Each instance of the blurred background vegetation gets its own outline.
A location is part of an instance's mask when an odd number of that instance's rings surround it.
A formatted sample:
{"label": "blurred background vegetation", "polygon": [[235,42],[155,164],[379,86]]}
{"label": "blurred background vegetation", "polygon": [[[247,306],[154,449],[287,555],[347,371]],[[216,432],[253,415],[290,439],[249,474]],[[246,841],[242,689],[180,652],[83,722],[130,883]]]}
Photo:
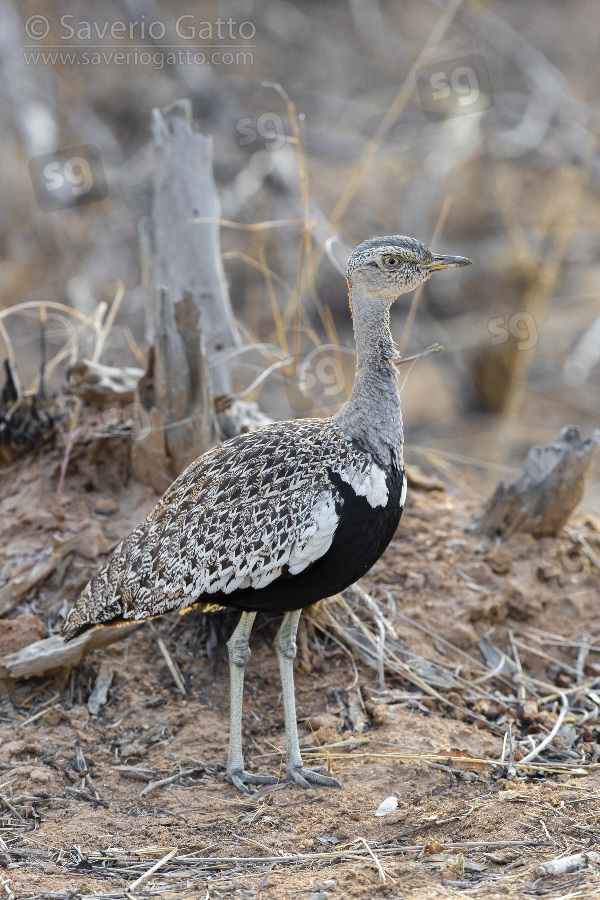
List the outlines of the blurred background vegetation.
{"label": "blurred background vegetation", "polygon": [[[47,390],[64,391],[67,365],[90,353],[89,339],[64,313],[44,307],[47,328],[40,330],[40,305],[56,301],[92,317],[102,301],[111,306],[120,279],[126,290],[105,346],[103,361],[121,367],[144,362],[144,308],[138,228],[150,209],[152,176],[151,110],[188,96],[200,130],[214,137],[215,175],[222,205],[222,246],[232,305],[244,334],[257,347],[234,360],[234,389],[276,419],[333,412],[351,389],[354,363],[345,281],[340,271],[349,248],[373,234],[406,233],[433,245],[435,251],[469,256],[476,265],[433,277],[419,298],[401,297],[393,309],[392,330],[405,355],[415,355],[438,342],[445,349],[417,360],[403,389],[408,460],[439,470],[467,492],[484,490],[520,465],[530,445],[551,440],[565,423],[579,426],[586,437],[598,423],[600,375],[600,205],[598,8],[595,0],[451,0],[331,0],[325,3],[286,0],[58,2],[1,0],[0,5],[0,64],[2,120],[0,135],[0,311],[0,359],[13,352],[23,389],[37,391],[41,356],[57,362],[47,370]],[[51,211],[45,207],[44,165],[59,150],[58,172],[82,190]],[[600,512],[600,468],[597,463],[588,485],[586,505]],[[75,150],[91,146],[99,153],[65,169]],[[272,371],[250,391],[246,391],[268,366]]]}

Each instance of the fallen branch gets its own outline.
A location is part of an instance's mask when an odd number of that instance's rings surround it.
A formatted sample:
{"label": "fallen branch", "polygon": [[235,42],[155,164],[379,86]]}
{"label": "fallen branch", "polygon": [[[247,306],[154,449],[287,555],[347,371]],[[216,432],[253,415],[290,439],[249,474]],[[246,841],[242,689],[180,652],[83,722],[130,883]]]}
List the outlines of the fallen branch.
{"label": "fallen branch", "polygon": [[[276,856],[232,857],[222,857],[174,856],[169,859],[170,865],[167,871],[172,871],[175,866],[195,869],[199,872],[232,867],[276,864],[280,865],[322,861],[363,860],[372,858],[371,847],[350,847],[346,850],[338,851],[301,853]],[[94,862],[105,872],[107,864],[113,862],[129,864],[127,869],[111,866],[111,874],[134,874],[139,863],[143,863],[143,856],[156,853],[159,849],[154,847],[139,851],[126,851],[119,848],[87,852],[83,858],[95,869]],[[540,841],[524,840],[504,841],[455,842],[440,844],[441,852],[452,850],[497,850],[511,847],[535,847],[543,845]],[[423,854],[429,843],[422,843],[413,845],[389,847],[378,847],[376,852],[379,857],[392,857],[409,853]],[[163,858],[160,862],[161,866],[167,861]]]}
{"label": "fallen branch", "polygon": [[149,782],[147,786],[141,791],[141,796],[145,796],[157,788],[168,785],[173,783],[182,777],[184,777],[198,771],[200,767],[198,765],[187,769],[183,769],[175,774],[163,779]]}
{"label": "fallen branch", "polygon": [[539,865],[534,869],[533,874],[538,877],[543,877],[552,876],[581,871],[586,869],[591,865],[596,865],[600,864],[600,852],[592,851],[585,852],[564,857]]}
{"label": "fallen branch", "polygon": [[177,854],[179,848],[174,848],[160,860],[155,863],[152,867],[140,876],[133,884],[129,885],[129,891],[136,889],[139,885]]}
{"label": "fallen branch", "polygon": [[109,552],[116,545],[116,541],[108,541],[97,524],[93,524],[83,531],[71,538],[56,543],[49,555],[32,566],[11,579],[0,590],[0,616],[4,615],[16,606],[27,593],[53,575],[62,559],[70,552],[82,552],[87,558],[94,559],[101,553]]}
{"label": "fallen branch", "polygon": [[139,623],[122,626],[99,626],[88,631],[67,643],[59,634],[33,643],[19,651],[0,658],[0,680],[15,680],[43,675],[52,670],[60,668],[71,669],[78,665],[84,656],[95,650],[125,638],[139,627]]}

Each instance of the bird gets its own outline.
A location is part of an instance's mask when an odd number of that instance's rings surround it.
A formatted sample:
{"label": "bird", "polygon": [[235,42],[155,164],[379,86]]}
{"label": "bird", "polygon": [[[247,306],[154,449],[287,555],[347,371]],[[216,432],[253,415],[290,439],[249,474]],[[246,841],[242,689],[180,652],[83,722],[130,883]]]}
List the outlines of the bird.
{"label": "bird", "polygon": [[357,356],[354,384],[349,398],[333,416],[277,422],[230,439],[206,452],[180,474],[144,521],[125,538],[81,593],[63,623],[62,634],[67,641],[93,626],[144,621],[172,610],[230,608],[241,610],[241,618],[227,643],[230,673],[230,727],[226,780],[244,794],[252,786],[278,783],[278,776],[247,771],[243,763],[242,706],[245,669],[250,657],[249,637],[258,612],[284,614],[274,642],[281,678],[286,740],[286,778],[306,789],[312,784],[341,788],[339,781],[323,773],[323,767],[309,768],[303,765],[297,729],[293,668],[297,629],[302,609],[344,590],[367,573],[382,554],[396,531],[405,502],[407,481],[403,461],[403,434],[397,366],[400,358],[390,330],[390,307],[397,297],[412,290],[439,270],[472,264],[467,257],[434,254],[423,242],[406,236],[394,235],[367,239],[351,252],[346,271]]}

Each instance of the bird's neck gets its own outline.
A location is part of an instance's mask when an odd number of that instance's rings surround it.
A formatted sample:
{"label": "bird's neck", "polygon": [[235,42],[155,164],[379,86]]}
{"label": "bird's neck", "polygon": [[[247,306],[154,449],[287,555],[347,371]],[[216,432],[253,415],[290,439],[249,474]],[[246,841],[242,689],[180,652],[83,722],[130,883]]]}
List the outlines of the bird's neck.
{"label": "bird's neck", "polygon": [[358,443],[361,448],[370,453],[387,468],[391,467],[400,468],[403,458],[403,431],[396,369],[392,361],[400,359],[393,341],[389,324],[389,308],[382,302],[363,296],[354,289],[351,293],[354,331],[357,353],[357,370],[351,396],[333,418],[341,432]]}

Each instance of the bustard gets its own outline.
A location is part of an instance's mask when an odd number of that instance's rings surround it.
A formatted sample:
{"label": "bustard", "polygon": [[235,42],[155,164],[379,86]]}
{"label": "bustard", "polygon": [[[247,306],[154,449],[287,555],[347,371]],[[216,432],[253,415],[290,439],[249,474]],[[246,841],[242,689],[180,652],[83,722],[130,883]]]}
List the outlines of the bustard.
{"label": "bustard", "polygon": [[305,788],[311,783],[340,787],[335,779],[303,766],[297,732],[293,675],[297,630],[301,609],[342,590],[364,575],[382,554],[397,528],[407,492],[403,463],[403,432],[395,363],[399,359],[389,327],[389,308],[398,295],[412,290],[438,270],[472,263],[464,257],[436,255],[416,239],[396,235],[366,240],[353,251],[346,267],[357,354],[357,370],[351,397],[332,418],[279,422],[252,433],[238,436],[204,454],[177,478],[145,521],[124,540],[82,592],[61,629],[67,639],[96,624],[141,620],[202,602],[241,609],[242,617],[227,644],[230,664],[230,736],[226,779],[240,790],[248,793],[247,785],[276,783],[277,777],[244,771],[242,749],[242,706],[244,673],[250,654],[248,639],[258,611],[285,613],[274,642],[281,674],[286,736],[286,777]]}

